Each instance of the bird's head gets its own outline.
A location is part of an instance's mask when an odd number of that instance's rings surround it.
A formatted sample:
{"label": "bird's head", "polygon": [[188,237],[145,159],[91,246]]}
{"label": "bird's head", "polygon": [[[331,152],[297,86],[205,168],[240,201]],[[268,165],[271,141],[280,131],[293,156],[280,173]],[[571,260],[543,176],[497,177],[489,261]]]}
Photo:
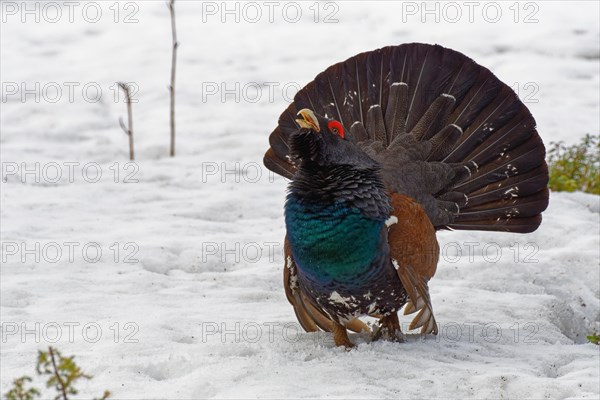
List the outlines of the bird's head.
{"label": "bird's head", "polygon": [[321,116],[306,108],[298,112],[296,121],[300,129],[290,137],[291,156],[300,162],[301,166],[311,165],[327,167],[332,167],[342,165],[348,165],[360,169],[378,169],[379,165],[354,143],[346,139],[346,133],[343,126],[339,121]]}
{"label": "bird's head", "polygon": [[338,121],[323,117],[308,109],[303,109],[298,112],[297,124],[301,127],[290,138],[291,155],[300,165],[289,186],[288,205],[303,202],[307,204],[344,204],[350,208],[359,210],[369,218],[384,222],[391,211],[388,195],[381,176],[381,166],[357,145],[347,138],[342,124]]}

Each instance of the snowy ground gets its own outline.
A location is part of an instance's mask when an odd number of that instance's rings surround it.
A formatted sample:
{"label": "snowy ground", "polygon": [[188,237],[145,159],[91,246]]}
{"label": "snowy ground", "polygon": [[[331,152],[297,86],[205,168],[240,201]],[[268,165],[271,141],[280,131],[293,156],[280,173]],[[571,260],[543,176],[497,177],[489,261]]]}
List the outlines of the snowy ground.
{"label": "snowy ground", "polygon": [[[600,330],[599,250],[600,206],[597,195],[553,193],[540,230],[528,236],[457,231],[438,235],[444,255],[430,289],[442,335],[424,340],[410,334],[406,344],[366,343],[364,336],[352,338],[361,344],[351,353],[335,348],[328,336],[300,333],[281,286],[283,222],[282,213],[286,182],[259,167],[269,134],[294,91],[327,66],[362,51],[412,41],[438,43],[466,53],[515,88],[533,112],[544,140],[576,141],[586,133],[599,133],[599,6],[597,2],[498,2],[499,21],[494,7],[481,2],[472,12],[472,24],[467,3],[455,3],[462,14],[438,4],[439,16],[424,13],[422,2],[276,3],[270,23],[268,4],[257,2],[263,18],[252,24],[257,12],[239,3],[239,23],[235,14],[224,15],[221,2],[177,2],[180,47],[177,83],[177,158],[168,159],[168,85],[170,61],[170,25],[164,2],[81,3],[73,12],[71,24],[66,5],[61,18],[44,3],[28,2],[29,9],[40,8],[40,23],[31,14],[22,15],[22,2],[3,1],[1,33],[1,243],[1,393],[18,376],[32,373],[37,350],[53,344],[65,354],[73,354],[94,380],[82,386],[82,397],[91,398],[110,388],[115,398],[237,398],[241,397],[422,398],[599,398],[599,348],[586,342],[585,335]],[[139,89],[133,109],[137,164],[127,164],[127,141],[116,120],[126,113],[122,98],[115,100],[115,81],[134,82]],[[103,11],[99,21],[92,24],[95,4]],[[303,15],[292,24],[297,7]],[[323,22],[330,13],[337,23]]]}

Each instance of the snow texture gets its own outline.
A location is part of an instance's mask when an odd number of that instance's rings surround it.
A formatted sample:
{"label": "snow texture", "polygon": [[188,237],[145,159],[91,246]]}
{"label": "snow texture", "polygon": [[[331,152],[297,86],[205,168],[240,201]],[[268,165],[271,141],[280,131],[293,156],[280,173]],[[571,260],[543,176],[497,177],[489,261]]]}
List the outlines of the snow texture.
{"label": "snow texture", "polygon": [[[442,258],[429,288],[441,335],[424,339],[409,331],[406,343],[369,342],[364,335],[351,335],[359,347],[349,352],[334,347],[330,335],[302,333],[282,288],[285,180],[267,173],[261,162],[272,129],[294,91],[328,66],[365,50],[414,41],[441,44],[467,54],[517,90],[535,116],[543,140],[573,143],[587,133],[599,133],[599,7],[597,2],[519,2],[517,17],[510,2],[498,2],[502,15],[497,23],[486,22],[482,13],[485,3],[474,9],[472,24],[465,3],[457,2],[463,16],[455,23],[423,14],[422,3],[380,2],[317,3],[319,23],[315,23],[314,2],[296,3],[303,14],[296,24],[283,19],[281,2],[269,22],[269,8],[259,1],[261,20],[252,24],[256,12],[246,7],[246,15],[223,15],[222,2],[176,2],[180,46],[177,73],[177,157],[168,158],[168,90],[171,44],[169,14],[163,2],[119,3],[118,23],[111,2],[101,2],[102,18],[95,24],[82,19],[82,5],[75,9],[71,24],[66,6],[57,23],[16,15],[4,8],[1,29],[1,152],[3,171],[1,206],[2,265],[1,270],[1,392],[5,394],[14,378],[32,374],[37,351],[50,345],[75,358],[94,379],[81,385],[81,398],[90,398],[109,388],[116,399],[168,398],[172,399],[225,398],[599,398],[599,349],[584,338],[599,328],[599,197],[590,195],[553,193],[540,230],[528,235],[469,232],[440,232]],[[133,107],[136,164],[129,166],[127,140],[116,120],[127,113],[122,96],[115,102],[115,81],[136,82],[138,89]],[[84,84],[95,83],[103,90],[99,102],[84,98]],[[40,82],[40,101],[22,91],[34,88]],[[122,23],[133,10],[138,23]],[[322,22],[332,11],[338,23]],[[67,83],[76,81],[71,102]],[[97,169],[103,173],[98,182],[90,183]],[[90,85],[87,96],[95,99],[94,85]],[[454,18],[454,10],[446,9],[446,17]],[[63,94],[54,102],[58,85]],[[411,317],[400,317],[406,327]]]}

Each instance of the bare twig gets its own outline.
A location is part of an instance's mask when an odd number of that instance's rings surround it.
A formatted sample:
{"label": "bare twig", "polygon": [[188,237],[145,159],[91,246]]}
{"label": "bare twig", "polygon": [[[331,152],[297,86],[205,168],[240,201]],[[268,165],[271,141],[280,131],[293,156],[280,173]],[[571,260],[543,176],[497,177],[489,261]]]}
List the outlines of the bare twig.
{"label": "bare twig", "polygon": [[67,395],[67,390],[66,385],[61,378],[60,374],[59,374],[54,355],[53,347],[49,347],[49,352],[55,376],[59,386],[62,394],[63,400],[68,400]]}
{"label": "bare twig", "polygon": [[125,92],[127,108],[128,120],[128,127],[126,128],[124,123],[121,117],[119,117],[119,123],[121,127],[125,133],[129,138],[129,146],[130,160],[134,160],[134,154],[133,131],[132,111],[131,100],[131,94],[129,85],[123,82],[119,82],[118,84],[121,89]]}
{"label": "bare twig", "polygon": [[175,11],[174,6],[175,0],[170,0],[167,4],[170,12],[172,33],[172,41],[173,45],[172,50],[171,78],[169,87],[170,95],[170,132],[171,136],[170,149],[170,155],[172,158],[175,154],[175,87],[176,65],[176,59],[178,46],[175,17]]}

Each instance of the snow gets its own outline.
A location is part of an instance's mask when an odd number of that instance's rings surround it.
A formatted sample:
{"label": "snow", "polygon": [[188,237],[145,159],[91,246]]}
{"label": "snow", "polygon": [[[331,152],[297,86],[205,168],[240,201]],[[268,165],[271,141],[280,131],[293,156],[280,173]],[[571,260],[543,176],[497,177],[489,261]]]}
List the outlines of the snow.
{"label": "snow", "polygon": [[[262,2],[262,20],[254,23],[201,8],[222,2],[176,2],[180,56],[177,73],[177,157],[168,159],[168,91],[171,40],[168,11],[163,2],[136,2],[138,23],[126,24],[121,21],[133,10],[120,3],[119,23],[114,23],[112,2],[100,3],[104,15],[98,23],[85,22],[78,7],[72,24],[65,15],[56,23],[9,15],[4,7],[1,28],[2,133],[1,234],[1,392],[5,394],[13,378],[32,373],[37,350],[52,345],[75,359],[95,379],[80,386],[82,397],[90,398],[109,388],[116,398],[315,398],[432,398],[599,398],[599,348],[587,342],[584,336],[600,329],[599,249],[600,203],[597,195],[554,193],[540,229],[529,236],[480,232],[444,232],[439,235],[442,258],[430,288],[440,335],[423,339],[410,332],[405,343],[368,343],[365,336],[352,335],[359,347],[349,352],[334,347],[330,335],[302,333],[282,288],[285,180],[266,172],[261,162],[272,129],[292,93],[329,65],[363,51],[411,41],[438,43],[469,55],[518,90],[535,117],[543,140],[573,143],[586,133],[599,133],[599,5],[595,2],[520,2],[517,24],[511,2],[498,2],[503,17],[495,23],[485,21],[478,7],[470,23],[464,3],[460,21],[453,23],[406,7],[421,7],[421,2],[351,2],[319,3],[319,23],[315,23],[311,3],[298,3],[303,17],[293,24],[276,12],[272,24]],[[127,139],[116,121],[126,114],[125,104],[114,100],[116,81],[136,82],[138,90],[133,108],[136,162],[128,165]],[[35,89],[36,82],[46,90],[38,101],[21,91]],[[337,23],[322,22],[335,8]],[[94,102],[94,87],[102,88],[101,100]],[[72,102],[68,97],[70,81],[75,83]],[[58,85],[63,96],[51,103]],[[400,318],[407,327],[412,315]],[[88,83],[88,98],[80,91]]]}

